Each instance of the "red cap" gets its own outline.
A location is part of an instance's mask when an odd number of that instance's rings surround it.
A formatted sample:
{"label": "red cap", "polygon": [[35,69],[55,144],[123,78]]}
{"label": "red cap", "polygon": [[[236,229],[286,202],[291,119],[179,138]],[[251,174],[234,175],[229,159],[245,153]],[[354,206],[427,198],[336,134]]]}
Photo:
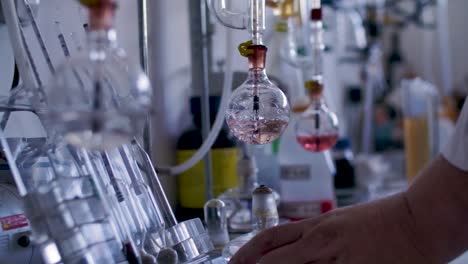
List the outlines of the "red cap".
{"label": "red cap", "polygon": [[310,19],[313,21],[321,21],[322,19],[322,9],[320,8],[316,9],[312,9],[310,13]]}
{"label": "red cap", "polygon": [[100,2],[100,4],[89,8],[89,20],[90,28],[94,30],[104,30],[108,29],[112,27],[114,23],[114,18],[117,6],[114,1],[109,0],[105,0]]}

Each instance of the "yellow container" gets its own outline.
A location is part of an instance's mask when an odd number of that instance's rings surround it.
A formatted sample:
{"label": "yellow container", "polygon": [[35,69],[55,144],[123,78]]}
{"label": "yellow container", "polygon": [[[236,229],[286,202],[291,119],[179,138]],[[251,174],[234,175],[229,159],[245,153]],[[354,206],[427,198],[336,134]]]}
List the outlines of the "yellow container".
{"label": "yellow container", "polygon": [[[222,149],[211,149],[213,177],[213,193],[215,197],[217,197],[228,189],[236,187],[238,185],[237,168],[237,150],[234,148],[226,148]],[[179,175],[178,180],[178,187],[179,203],[182,207],[198,209],[203,208],[205,202],[204,165],[202,161],[189,170]],[[189,159],[195,152],[195,150],[177,150],[177,161],[179,164]]]}
{"label": "yellow container", "polygon": [[406,166],[406,172],[408,180],[411,181],[424,167],[430,160],[431,153],[430,152],[430,144],[429,127],[428,123],[427,118],[423,117],[408,117],[404,119],[404,140],[405,144]]}

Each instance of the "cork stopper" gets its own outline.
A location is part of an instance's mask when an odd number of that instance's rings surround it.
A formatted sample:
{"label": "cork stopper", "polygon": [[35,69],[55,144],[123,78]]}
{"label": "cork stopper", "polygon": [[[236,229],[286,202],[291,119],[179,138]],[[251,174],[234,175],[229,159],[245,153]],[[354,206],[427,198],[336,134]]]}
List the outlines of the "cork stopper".
{"label": "cork stopper", "polygon": [[258,187],[254,190],[253,195],[260,195],[273,194],[273,190],[268,187],[264,185],[262,185]]}
{"label": "cork stopper", "polygon": [[304,85],[307,90],[309,95],[312,99],[316,99],[321,97],[324,89],[323,84],[321,80],[308,80],[310,81],[306,81]]}
{"label": "cork stopper", "polygon": [[252,206],[253,224],[255,230],[261,230],[272,227],[278,225],[279,219],[276,202],[273,193],[272,189],[262,185],[253,190],[252,202]]}
{"label": "cork stopper", "polygon": [[107,30],[113,27],[115,14],[117,8],[117,4],[115,0],[80,0],[80,3],[85,6],[89,9],[89,26],[91,30]]}
{"label": "cork stopper", "polygon": [[250,52],[251,50],[249,57],[248,55],[249,64],[249,68],[252,69],[264,69],[266,64],[266,61],[267,47],[263,45],[252,45],[247,48]]}

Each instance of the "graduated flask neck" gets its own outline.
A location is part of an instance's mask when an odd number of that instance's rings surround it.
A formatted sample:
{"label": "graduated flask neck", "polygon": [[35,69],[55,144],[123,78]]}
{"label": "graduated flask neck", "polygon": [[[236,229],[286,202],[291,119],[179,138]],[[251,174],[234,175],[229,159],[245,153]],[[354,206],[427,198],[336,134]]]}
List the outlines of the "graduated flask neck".
{"label": "graduated flask neck", "polygon": [[312,96],[311,99],[310,107],[313,109],[327,108],[326,107],[325,101],[322,96]]}
{"label": "graduated flask neck", "polygon": [[99,60],[104,58],[103,56],[106,51],[117,47],[117,34],[114,26],[115,22],[115,14],[117,6],[113,0],[102,0],[99,5],[93,6],[89,8],[89,28],[87,36],[88,44],[90,52],[91,59],[95,59]]}
{"label": "graduated flask neck", "polygon": [[248,79],[251,80],[268,80],[268,75],[267,77],[266,70],[263,68],[250,68],[248,72]]}
{"label": "graduated flask neck", "polygon": [[90,30],[87,36],[88,40],[89,54],[92,60],[101,60],[105,59],[106,53],[110,50],[116,49],[118,46],[117,38],[117,34],[115,29],[111,28],[106,30]]}

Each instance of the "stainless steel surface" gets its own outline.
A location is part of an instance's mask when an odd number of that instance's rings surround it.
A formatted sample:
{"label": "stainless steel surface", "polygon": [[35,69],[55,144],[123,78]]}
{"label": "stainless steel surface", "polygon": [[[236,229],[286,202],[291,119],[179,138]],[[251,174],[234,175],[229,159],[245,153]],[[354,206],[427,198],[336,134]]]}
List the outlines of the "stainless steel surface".
{"label": "stainless steel surface", "polygon": [[[191,0],[189,3],[190,23],[191,43],[192,71],[192,83],[195,93],[200,92],[202,107],[202,132],[203,140],[207,138],[211,127],[210,122],[209,91],[209,64],[210,64],[208,52],[208,18],[206,2],[205,0]],[[205,189],[205,199],[209,200],[213,198],[212,183],[212,164],[211,153],[208,151],[204,159]]]}

